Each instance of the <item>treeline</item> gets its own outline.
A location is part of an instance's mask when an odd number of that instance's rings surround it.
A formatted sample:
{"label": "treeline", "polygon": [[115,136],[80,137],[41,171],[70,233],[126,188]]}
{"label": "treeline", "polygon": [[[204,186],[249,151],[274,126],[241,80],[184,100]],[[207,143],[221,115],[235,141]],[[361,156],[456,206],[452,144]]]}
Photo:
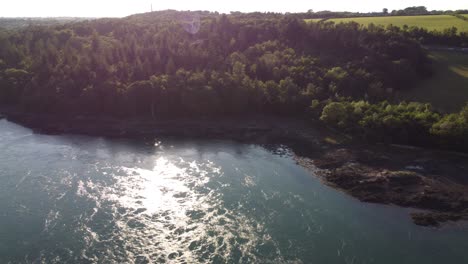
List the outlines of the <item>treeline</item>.
{"label": "treeline", "polygon": [[28,27],[33,25],[36,26],[54,26],[69,23],[82,21],[86,20],[90,20],[90,18],[66,17],[42,18],[38,17],[34,18],[10,18],[0,17],[0,29],[11,30]]}
{"label": "treeline", "polygon": [[463,151],[468,151],[468,104],[458,113],[442,115],[432,110],[430,104],[414,103],[409,103],[391,104],[387,102],[382,102],[374,105],[364,101],[345,101],[343,102],[329,102],[323,109],[320,119],[330,125],[347,133],[357,135],[368,140],[382,142],[435,147]]}
{"label": "treeline", "polygon": [[424,6],[412,6],[414,7],[409,7],[404,9],[398,10],[392,10],[389,14],[389,15],[394,16],[408,16],[427,15],[446,15],[463,14],[467,14],[468,10],[434,10],[430,11]]}
{"label": "treeline", "polygon": [[465,16],[461,14],[454,14],[454,16],[458,18],[463,20],[468,21],[468,16]]}
{"label": "treeline", "polygon": [[468,14],[468,9],[452,10],[433,10],[429,11],[425,6],[414,6],[399,10],[394,10],[390,11],[386,8],[382,8],[382,12],[369,12],[365,13],[359,12],[347,12],[325,11],[321,11],[315,12],[312,10],[307,11],[309,12],[301,13],[289,14],[290,16],[294,16],[298,18],[307,19],[316,19],[321,18],[323,19],[340,18],[371,17],[386,16],[406,16],[429,15],[453,15]]}

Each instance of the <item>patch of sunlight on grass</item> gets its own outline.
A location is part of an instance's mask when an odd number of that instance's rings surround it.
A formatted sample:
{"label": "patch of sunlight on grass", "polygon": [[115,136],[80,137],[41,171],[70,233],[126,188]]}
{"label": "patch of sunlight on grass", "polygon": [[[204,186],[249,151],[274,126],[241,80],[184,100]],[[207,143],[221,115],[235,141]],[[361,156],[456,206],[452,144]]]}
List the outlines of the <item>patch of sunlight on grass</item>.
{"label": "patch of sunlight on grass", "polygon": [[336,145],[340,143],[335,139],[330,137],[326,137],[325,136],[324,141],[329,144]]}
{"label": "patch of sunlight on grass", "polygon": [[449,51],[432,51],[430,57],[433,61],[433,66],[434,74],[431,78],[421,81],[414,88],[402,92],[398,99],[409,101],[418,101],[432,104],[436,110],[447,112],[455,112],[460,110],[468,101],[468,54],[464,53]]}
{"label": "patch of sunlight on grass", "polygon": [[456,66],[452,66],[454,67],[450,67],[450,71],[451,70],[457,74],[463,77],[468,78],[468,67]]}

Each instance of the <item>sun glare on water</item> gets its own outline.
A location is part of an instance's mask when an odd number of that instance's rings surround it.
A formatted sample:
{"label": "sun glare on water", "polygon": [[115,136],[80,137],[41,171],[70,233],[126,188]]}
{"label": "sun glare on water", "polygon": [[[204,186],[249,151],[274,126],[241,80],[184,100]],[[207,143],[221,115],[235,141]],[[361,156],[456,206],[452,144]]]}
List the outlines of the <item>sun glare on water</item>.
{"label": "sun glare on water", "polygon": [[[108,240],[99,237],[92,231],[92,227],[87,228],[90,242],[87,248],[82,254],[91,260],[98,260],[93,249],[97,244],[115,247],[108,251],[110,259],[119,260],[119,252],[127,259],[138,261],[157,261],[168,260],[194,262],[199,261],[221,261],[232,258],[232,254],[239,253],[246,260],[255,258],[250,251],[261,238],[257,237],[256,232],[263,227],[259,224],[253,223],[245,216],[231,212],[223,206],[220,192],[215,190],[223,185],[215,179],[223,176],[221,169],[211,162],[200,163],[195,161],[188,162],[180,158],[175,162],[161,156],[156,159],[153,170],[123,167],[119,170],[123,174],[114,176],[116,183],[110,188],[103,186],[93,186],[90,182],[82,183],[78,191],[80,195],[96,201],[95,214],[91,216],[89,220],[95,223],[98,210],[103,210],[111,204],[110,216],[115,224],[114,230]],[[120,243],[111,243],[111,241],[120,241]],[[239,244],[239,237],[243,242]]]}

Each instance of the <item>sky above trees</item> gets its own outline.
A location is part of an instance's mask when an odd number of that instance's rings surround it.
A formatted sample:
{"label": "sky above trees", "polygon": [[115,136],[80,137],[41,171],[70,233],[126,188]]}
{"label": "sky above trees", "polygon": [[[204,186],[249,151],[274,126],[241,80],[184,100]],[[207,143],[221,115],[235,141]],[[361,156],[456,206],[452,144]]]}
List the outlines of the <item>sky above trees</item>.
{"label": "sky above trees", "polygon": [[152,4],[153,10],[177,9],[175,10],[204,10],[224,12],[237,11],[247,12],[258,11],[287,12],[304,12],[310,9],[317,11],[325,10],[338,11],[348,11],[361,12],[380,11],[384,8],[388,8],[390,11],[394,9],[402,9],[409,6],[418,6],[422,5],[427,6],[429,10],[468,9],[468,1],[464,0],[395,0],[391,1],[375,0],[356,0],[352,1],[344,0],[311,1],[297,0],[280,1],[262,0],[253,1],[249,0],[222,1],[216,0],[103,0],[16,0],[3,2],[0,11],[0,17],[40,17],[63,16],[88,17],[121,17],[136,13],[150,12]]}

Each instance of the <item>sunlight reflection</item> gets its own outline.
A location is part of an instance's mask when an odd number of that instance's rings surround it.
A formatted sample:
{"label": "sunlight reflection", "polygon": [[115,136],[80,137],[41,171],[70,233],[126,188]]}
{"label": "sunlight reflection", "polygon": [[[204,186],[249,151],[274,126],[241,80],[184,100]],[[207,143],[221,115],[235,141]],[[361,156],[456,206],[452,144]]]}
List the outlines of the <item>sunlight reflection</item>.
{"label": "sunlight reflection", "polygon": [[[100,246],[104,248],[113,247],[111,259],[118,261],[122,259],[138,262],[155,262],[174,261],[181,262],[220,261],[235,258],[253,262],[256,258],[254,251],[257,245],[272,244],[271,238],[264,233],[264,222],[254,222],[243,214],[235,213],[224,206],[223,194],[228,186],[222,181],[223,171],[211,161],[187,161],[179,157],[169,157],[159,156],[155,160],[153,169],[120,167],[113,176],[114,184],[98,187],[90,182],[81,182],[76,193],[95,201],[96,208],[87,221],[92,224],[107,208],[111,207],[110,218],[106,226],[111,222],[114,227],[106,240],[95,235],[95,227],[85,226],[84,231],[88,232],[89,246],[82,254],[91,260],[96,258],[93,248]],[[254,185],[254,180],[250,178],[247,184]],[[272,248],[278,248],[276,244]]]}
{"label": "sunlight reflection", "polygon": [[[187,172],[183,169],[179,168],[165,158],[161,157],[157,159],[156,164],[153,170],[147,170],[139,168],[124,168],[130,177],[120,178],[120,183],[124,188],[124,194],[118,199],[120,204],[125,207],[132,208],[144,208],[147,214],[152,214],[162,210],[171,209],[182,215],[187,207],[193,207],[196,202],[192,192],[185,184],[183,177]],[[185,198],[181,202],[180,198]]]}

